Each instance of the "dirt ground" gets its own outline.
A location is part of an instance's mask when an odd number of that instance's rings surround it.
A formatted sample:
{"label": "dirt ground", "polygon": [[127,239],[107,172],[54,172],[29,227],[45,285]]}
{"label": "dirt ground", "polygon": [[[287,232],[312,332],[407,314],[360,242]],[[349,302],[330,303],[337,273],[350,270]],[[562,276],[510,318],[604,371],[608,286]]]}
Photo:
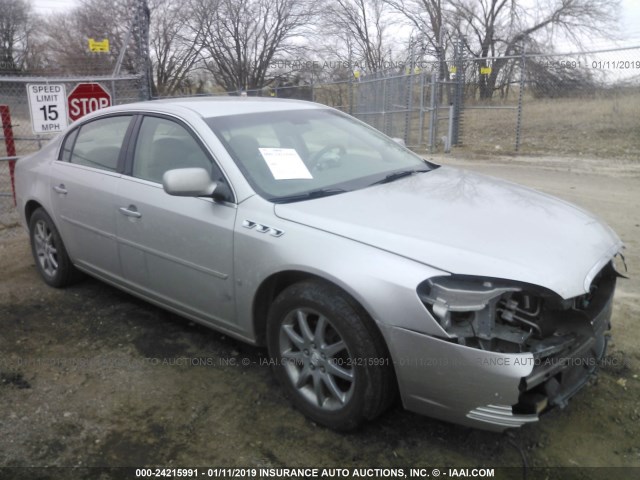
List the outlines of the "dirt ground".
{"label": "dirt ground", "polygon": [[[566,159],[501,158],[464,160],[445,157],[436,160],[522,183],[576,203],[602,216],[626,242],[630,280],[620,280],[615,299],[613,335],[608,358],[596,379],[572,400],[566,409],[551,412],[538,423],[504,435],[460,427],[406,412],[399,405],[355,434],[339,434],[314,425],[287,404],[264,362],[266,351],[240,343],[175,316],[90,278],[66,290],[50,289],[38,278],[29,249],[27,235],[5,215],[0,225],[0,466],[23,466],[304,467],[513,467],[519,477],[524,457],[529,467],[539,467],[543,478],[598,478],[595,470],[553,469],[557,467],[640,467],[640,199],[640,164]],[[616,469],[616,477],[633,478],[633,470]],[[41,470],[38,478],[55,478],[54,470]],[[64,478],[85,478],[77,472]]]}

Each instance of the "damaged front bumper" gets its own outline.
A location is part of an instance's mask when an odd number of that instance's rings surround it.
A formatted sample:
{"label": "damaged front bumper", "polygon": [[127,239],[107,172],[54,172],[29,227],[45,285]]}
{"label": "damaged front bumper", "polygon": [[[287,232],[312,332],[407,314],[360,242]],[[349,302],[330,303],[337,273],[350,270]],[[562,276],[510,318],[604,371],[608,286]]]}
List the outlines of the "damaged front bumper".
{"label": "damaged front bumper", "polygon": [[[520,344],[512,324],[502,331],[497,342],[483,339],[474,343],[467,338],[438,338],[399,327],[391,327],[388,333],[402,398],[405,408],[418,413],[456,423],[487,430],[500,431],[537,421],[540,415],[555,407],[564,408],[570,398],[578,392],[595,372],[606,351],[606,334],[610,327],[615,276],[613,270],[606,268],[596,282],[597,286],[588,296],[572,299],[571,305],[553,310],[543,307],[541,315],[546,317],[538,326],[532,325],[530,336],[523,336]],[[462,332],[464,325],[457,326],[447,317],[448,324]],[[504,315],[496,302],[495,316]],[[523,352],[509,348],[508,341]],[[477,333],[477,325],[472,330]]]}

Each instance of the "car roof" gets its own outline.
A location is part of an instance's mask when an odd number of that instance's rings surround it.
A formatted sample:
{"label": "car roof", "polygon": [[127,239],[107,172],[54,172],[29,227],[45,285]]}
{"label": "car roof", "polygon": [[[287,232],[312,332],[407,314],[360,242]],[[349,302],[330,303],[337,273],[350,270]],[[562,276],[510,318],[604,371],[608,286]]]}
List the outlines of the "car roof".
{"label": "car roof", "polygon": [[128,104],[112,107],[110,111],[139,111],[172,112],[188,110],[194,112],[204,118],[250,113],[255,113],[309,109],[326,109],[327,107],[313,102],[287,99],[249,97],[203,97],[169,98]]}

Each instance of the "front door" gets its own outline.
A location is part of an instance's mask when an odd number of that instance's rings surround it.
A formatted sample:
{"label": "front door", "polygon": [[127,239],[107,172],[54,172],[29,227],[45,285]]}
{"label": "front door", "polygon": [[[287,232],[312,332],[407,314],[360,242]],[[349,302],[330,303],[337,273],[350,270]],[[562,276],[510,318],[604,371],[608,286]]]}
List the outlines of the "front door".
{"label": "front door", "polygon": [[209,198],[170,197],[161,186],[163,172],[172,168],[201,167],[213,172],[217,167],[186,126],[167,118],[147,116],[143,119],[136,141],[131,172],[120,179],[117,194],[117,225],[118,247],[123,275],[131,287],[150,298],[212,323],[236,330],[233,279],[233,232],[237,208],[232,203],[218,203]]}

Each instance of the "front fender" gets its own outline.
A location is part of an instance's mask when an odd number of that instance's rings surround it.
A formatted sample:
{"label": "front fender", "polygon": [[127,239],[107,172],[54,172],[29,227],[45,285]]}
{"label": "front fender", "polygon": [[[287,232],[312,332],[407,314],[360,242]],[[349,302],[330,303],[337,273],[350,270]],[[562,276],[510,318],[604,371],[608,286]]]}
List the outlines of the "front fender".
{"label": "front fender", "polygon": [[[294,271],[307,273],[324,279],[340,287],[357,300],[375,321],[384,325],[401,327],[426,334],[446,337],[444,330],[431,316],[418,297],[416,290],[419,283],[433,276],[446,275],[447,273],[389,252],[327,232],[276,217],[273,213],[273,205],[253,196],[249,201],[243,203],[239,208],[234,238],[234,258],[238,320],[241,328],[254,338],[252,315],[255,296],[264,281],[278,272]],[[280,236],[276,236],[251,224],[260,225],[283,232]]]}

